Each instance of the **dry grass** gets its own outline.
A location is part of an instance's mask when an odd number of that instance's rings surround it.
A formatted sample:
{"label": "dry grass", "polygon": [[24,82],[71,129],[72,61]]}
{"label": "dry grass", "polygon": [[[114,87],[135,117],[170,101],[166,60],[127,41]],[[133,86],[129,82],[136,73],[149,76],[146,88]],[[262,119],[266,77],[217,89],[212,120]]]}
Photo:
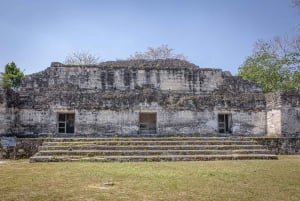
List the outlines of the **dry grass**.
{"label": "dry grass", "polygon": [[[139,200],[218,200],[267,200],[274,201],[291,200],[300,201],[300,156],[280,156],[280,160],[228,161],[188,162],[114,163],[91,163],[87,162],[65,163],[29,163],[28,160],[10,161],[5,161],[0,163],[0,200],[11,200],[15,201],[22,200],[44,200]],[[112,181],[113,185],[103,185]]]}

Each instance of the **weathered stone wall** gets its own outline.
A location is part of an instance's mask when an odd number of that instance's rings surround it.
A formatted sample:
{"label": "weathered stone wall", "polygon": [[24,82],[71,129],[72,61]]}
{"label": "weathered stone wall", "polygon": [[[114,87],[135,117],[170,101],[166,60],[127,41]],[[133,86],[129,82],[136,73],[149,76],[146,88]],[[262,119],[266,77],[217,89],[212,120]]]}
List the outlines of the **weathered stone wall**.
{"label": "weathered stone wall", "polygon": [[18,120],[17,117],[17,112],[18,110],[15,106],[18,99],[18,94],[12,90],[11,89],[3,88],[0,87],[0,136],[7,135],[12,135],[16,134],[15,127]]}
{"label": "weathered stone wall", "polygon": [[282,129],[281,127],[282,133],[281,131],[282,135],[287,136],[300,136],[300,106],[298,107],[284,108],[281,110],[282,114],[282,119],[281,124],[282,122]]}
{"label": "weathered stone wall", "polygon": [[77,116],[75,112],[75,130],[76,134],[83,135],[102,135],[106,136],[123,135],[137,134],[139,129],[138,118],[139,113],[134,111],[126,110],[121,111],[103,110],[81,110]]}
{"label": "weathered stone wall", "polygon": [[295,154],[299,155],[300,153],[300,138],[298,137],[271,137],[273,138],[269,137],[264,138],[258,137],[260,138],[252,138],[256,141],[274,154]]}
{"label": "weathered stone wall", "polygon": [[[162,117],[158,121],[162,125],[159,125],[160,133],[171,134],[175,133],[186,134],[200,133],[203,134],[218,134],[218,113],[230,113],[232,116],[232,134],[226,134],[229,135],[261,135],[265,134],[265,126],[264,119],[265,121],[265,116],[264,112],[257,112],[247,113],[237,112],[229,110],[214,110],[213,112],[209,110],[199,112],[191,111],[168,112],[162,113]],[[257,119],[261,120],[263,121],[257,121]]]}
{"label": "weathered stone wall", "polygon": [[265,95],[266,99],[266,104],[267,122],[267,134],[270,135],[275,136],[273,135],[280,136],[281,134],[281,121],[282,123],[281,116],[281,99],[280,92],[273,92],[275,93],[270,93]]}
{"label": "weathered stone wall", "polygon": [[[190,111],[169,111],[157,109],[150,109],[142,108],[144,109],[133,111],[134,110],[122,111],[113,111],[109,110],[101,111],[91,111],[87,110],[81,111],[77,116],[75,112],[76,120],[76,133],[80,135],[112,135],[120,134],[122,135],[139,134],[139,112],[157,112],[157,129],[158,133],[167,135],[178,134],[218,134],[217,112],[204,111],[200,112]],[[265,134],[265,117],[264,113],[240,113],[232,112],[233,116],[233,135],[261,135]]]}
{"label": "weathered stone wall", "polygon": [[266,115],[264,111],[250,111],[246,112],[244,111],[240,111],[238,112],[234,112],[232,113],[233,123],[233,135],[244,135],[242,136],[251,135],[253,136],[258,135],[265,135],[266,131]]}
{"label": "weathered stone wall", "polygon": [[246,92],[261,92],[261,88],[253,82],[246,81],[233,76],[219,69],[200,68],[186,61],[174,60],[142,61],[136,61],[125,61],[105,62],[95,66],[79,66],[65,65],[58,63],[54,63],[44,71],[27,76],[23,79],[22,86],[23,91],[27,89],[34,90],[38,92],[51,88],[62,89],[73,89],[91,92],[116,91],[116,90],[125,91],[146,88],[154,88],[158,90],[197,93],[204,93],[211,92],[219,88],[220,85],[225,85],[231,90],[237,90]]}
{"label": "weathered stone wall", "polygon": [[3,91],[3,90],[0,86],[0,125],[1,123],[0,128],[0,136],[6,133],[8,128],[7,116],[6,113],[7,109],[5,101],[5,97]]}
{"label": "weathered stone wall", "polygon": [[[22,133],[28,134],[49,133],[57,133],[57,113],[64,113],[75,112],[75,132],[78,134],[112,134],[137,134],[139,127],[139,112],[147,111],[157,113],[158,133],[218,133],[217,118],[217,113],[228,113],[232,114],[233,122],[233,134],[239,135],[260,134],[265,134],[265,115],[264,111],[263,100],[257,96],[245,98],[246,95],[241,94],[232,98],[221,96],[206,95],[206,96],[197,95],[169,94],[161,94],[156,91],[136,95],[120,94],[111,94],[106,97],[101,97],[94,102],[92,98],[98,97],[89,94],[90,98],[83,98],[88,102],[80,101],[76,101],[66,98],[65,101],[58,104],[43,105],[44,108],[38,110],[34,108],[30,109],[26,106],[18,112],[20,121],[19,127],[23,129]],[[69,106],[69,100],[74,101],[74,106]],[[51,101],[45,100],[45,104]],[[42,105],[42,102],[36,105]],[[63,100],[63,96],[59,97]]]}
{"label": "weathered stone wall", "polygon": [[105,62],[95,66],[74,66],[55,63],[45,70],[25,77],[19,90],[19,98],[16,104],[18,109],[14,130],[19,134],[29,135],[34,134],[58,134],[57,123],[58,113],[75,113],[75,134],[82,135],[92,135],[139,134],[139,112],[157,112],[157,130],[159,134],[188,134],[192,133],[213,134],[218,133],[218,112],[232,115],[232,135],[263,135],[266,130],[265,98],[260,87],[254,83],[243,80],[219,69],[202,69],[186,61],[174,60],[159,60],[157,61],[127,61]]}
{"label": "weathered stone wall", "polygon": [[32,109],[20,109],[18,113],[19,118],[19,122],[17,127],[19,135],[20,134],[28,135],[35,134],[55,134],[57,131],[57,113],[55,109],[56,108],[52,109],[47,109],[43,110],[39,109],[40,110]]}
{"label": "weathered stone wall", "polygon": [[[216,111],[204,110],[206,111],[188,111],[190,110],[175,111],[165,110],[158,107],[149,108],[141,107],[134,110],[123,110],[119,111],[107,110],[74,110],[75,116],[75,133],[79,135],[93,136],[96,135],[114,135],[119,134],[123,135],[138,134],[139,128],[139,112],[157,112],[157,131],[161,134],[189,134],[193,133],[214,134],[218,133],[218,122],[217,117],[218,113],[224,113],[224,110]],[[56,110],[57,112],[49,111],[20,110],[20,117],[22,120],[22,125],[24,129],[22,133],[27,134],[57,134],[57,113],[64,110]],[[237,112],[229,110],[225,112],[232,114],[233,124],[233,135],[261,135],[265,134],[265,112]]]}
{"label": "weathered stone wall", "polygon": [[271,93],[266,95],[267,111],[267,128],[268,134],[273,135],[297,136],[300,136],[300,91],[277,91],[279,92]]}
{"label": "weathered stone wall", "polygon": [[282,135],[289,136],[300,136],[300,92],[298,91],[283,91],[285,92],[281,92],[281,106],[282,104],[281,111],[281,117],[282,131]]}
{"label": "weathered stone wall", "polygon": [[[38,147],[41,146],[44,140],[43,138],[16,138],[16,144],[11,146],[3,146],[0,142],[0,159],[15,159],[28,158],[38,152]],[[1,140],[1,136],[0,138]]]}
{"label": "weathered stone wall", "polygon": [[270,135],[280,135],[281,133],[281,110],[279,109],[272,109],[267,111],[267,134]]}

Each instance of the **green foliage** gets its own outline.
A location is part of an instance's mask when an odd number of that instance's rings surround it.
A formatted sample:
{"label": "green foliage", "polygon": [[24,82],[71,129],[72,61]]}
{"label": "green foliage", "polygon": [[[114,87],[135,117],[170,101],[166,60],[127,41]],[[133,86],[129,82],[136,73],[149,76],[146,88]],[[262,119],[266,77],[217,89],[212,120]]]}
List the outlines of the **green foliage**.
{"label": "green foliage", "polygon": [[2,86],[5,87],[17,88],[20,84],[22,76],[23,77],[24,77],[24,73],[18,68],[14,62],[12,62],[7,64],[6,63],[4,73],[1,73],[2,77]]}
{"label": "green foliage", "polygon": [[264,42],[262,41],[258,42],[255,50],[252,56],[248,57],[241,67],[239,69],[238,76],[248,80],[252,80],[262,85],[264,93],[266,93],[278,90],[300,89],[300,58],[299,39],[295,40],[288,40],[284,41],[278,38],[277,38],[272,41],[268,42]]}

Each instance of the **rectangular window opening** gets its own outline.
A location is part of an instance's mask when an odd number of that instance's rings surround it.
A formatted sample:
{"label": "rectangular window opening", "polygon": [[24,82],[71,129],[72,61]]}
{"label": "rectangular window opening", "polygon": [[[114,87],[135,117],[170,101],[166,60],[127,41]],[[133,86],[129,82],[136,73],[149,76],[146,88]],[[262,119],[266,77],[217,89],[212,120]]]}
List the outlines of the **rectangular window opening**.
{"label": "rectangular window opening", "polygon": [[75,129],[75,114],[73,113],[59,113],[58,116],[58,133],[65,134],[73,134]]}
{"label": "rectangular window opening", "polygon": [[232,133],[232,115],[230,114],[218,114],[218,125],[219,133]]}
{"label": "rectangular window opening", "polygon": [[140,113],[139,116],[139,129],[140,134],[156,134],[157,130],[156,126],[157,124],[157,113],[148,113],[144,112],[146,113]]}

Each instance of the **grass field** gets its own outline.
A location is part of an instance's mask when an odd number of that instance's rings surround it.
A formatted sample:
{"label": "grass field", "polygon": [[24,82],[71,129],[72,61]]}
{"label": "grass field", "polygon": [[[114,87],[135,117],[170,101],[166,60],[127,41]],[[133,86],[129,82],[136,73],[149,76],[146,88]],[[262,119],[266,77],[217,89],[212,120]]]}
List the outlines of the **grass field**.
{"label": "grass field", "polygon": [[[300,201],[300,156],[280,156],[280,160],[224,161],[175,162],[116,163],[92,163],[86,162],[62,163],[29,163],[28,160],[8,161],[10,160],[0,161],[0,200],[26,201],[27,200],[86,200],[90,201],[95,200],[187,200],[264,200],[276,201],[291,200]],[[114,185],[105,185],[103,184],[112,182]]]}

